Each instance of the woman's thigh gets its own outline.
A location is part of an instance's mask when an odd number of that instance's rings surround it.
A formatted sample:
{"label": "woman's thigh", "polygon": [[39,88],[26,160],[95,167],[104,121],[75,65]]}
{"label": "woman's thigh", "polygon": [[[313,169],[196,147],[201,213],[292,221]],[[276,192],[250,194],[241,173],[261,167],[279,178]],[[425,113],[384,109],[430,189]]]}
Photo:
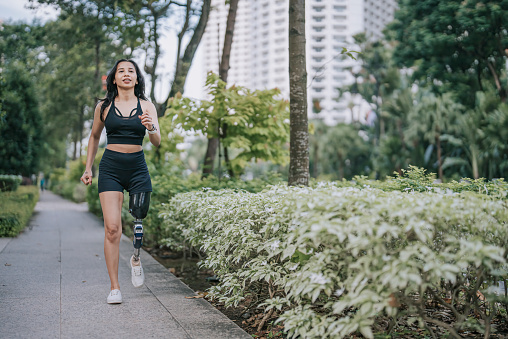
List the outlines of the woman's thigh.
{"label": "woman's thigh", "polygon": [[106,230],[114,231],[118,227],[121,231],[121,211],[124,197],[123,192],[113,191],[106,191],[99,194],[103,215],[105,227],[107,228]]}

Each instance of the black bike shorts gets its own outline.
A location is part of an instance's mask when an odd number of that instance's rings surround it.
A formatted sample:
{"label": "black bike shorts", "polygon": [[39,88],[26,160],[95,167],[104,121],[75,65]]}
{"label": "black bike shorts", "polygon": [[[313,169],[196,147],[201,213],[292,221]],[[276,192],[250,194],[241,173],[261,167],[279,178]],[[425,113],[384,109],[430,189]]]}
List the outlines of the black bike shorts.
{"label": "black bike shorts", "polygon": [[132,153],[126,153],[118,152],[106,149],[99,164],[98,189],[100,193],[107,191],[117,191],[122,192],[126,189],[130,194],[146,192],[151,192],[152,188],[150,176],[147,167],[143,151]]}

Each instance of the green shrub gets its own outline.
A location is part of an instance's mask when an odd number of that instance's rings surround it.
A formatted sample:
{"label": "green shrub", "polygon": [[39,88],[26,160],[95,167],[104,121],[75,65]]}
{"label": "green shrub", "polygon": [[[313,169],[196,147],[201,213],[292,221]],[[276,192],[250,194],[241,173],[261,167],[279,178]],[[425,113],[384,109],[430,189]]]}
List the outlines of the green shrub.
{"label": "green shrub", "polygon": [[[454,180],[447,183],[440,183],[436,182],[434,173],[426,173],[425,169],[420,168],[410,165],[408,170],[402,170],[402,175],[395,173],[395,177],[390,177],[383,181],[375,180],[371,180],[364,176],[356,176],[350,181],[345,180],[334,182],[337,187],[377,188],[386,191],[404,191],[415,192],[442,191],[458,193],[461,192],[475,192],[503,199],[508,191],[508,183],[503,179],[488,182],[483,178],[476,179],[464,178],[458,182]],[[313,182],[311,186],[316,187],[322,184],[322,182]]]}
{"label": "green shrub", "polygon": [[[184,178],[181,174],[182,169],[177,166],[170,165],[158,170],[150,168],[153,190],[151,197],[151,202],[148,214],[143,224],[144,228],[144,235],[143,242],[145,246],[152,247],[158,247],[163,246],[178,251],[185,249],[183,245],[184,240],[179,230],[175,228],[169,229],[162,224],[162,220],[159,216],[165,204],[174,196],[179,193],[200,190],[205,187],[208,189],[218,189],[227,188],[237,190],[243,190],[251,192],[258,192],[264,189],[267,185],[281,182],[280,176],[276,173],[269,173],[266,177],[247,181],[236,179],[219,179],[213,176],[204,179],[197,173],[191,174]],[[86,195],[89,211],[102,218],[102,213],[96,180],[95,177],[92,186],[88,189]],[[125,194],[122,210],[122,222],[126,235],[133,234],[130,230],[133,218],[128,211],[129,194]]]}
{"label": "green shrub", "polygon": [[0,175],[0,191],[16,191],[19,185],[22,181],[22,177],[19,175]]}
{"label": "green shrub", "polygon": [[[433,333],[438,327],[458,338],[459,331],[488,332],[495,317],[501,323],[507,323],[508,295],[493,288],[500,281],[508,282],[508,211],[506,204],[506,190],[500,189],[497,197],[471,192],[454,193],[451,189],[382,190],[373,188],[341,187],[336,183],[321,183],[315,188],[297,188],[278,185],[257,194],[231,190],[179,193],[163,207],[163,216],[168,229],[178,229],[182,237],[207,254],[201,265],[214,270],[221,282],[210,289],[210,295],[228,305],[236,305],[246,298],[256,300],[268,315],[275,311],[290,338],[342,338],[357,331],[367,338],[373,338],[373,333],[387,331],[380,324],[416,323]],[[448,324],[425,311],[429,302],[449,311],[453,320]],[[426,187],[416,182],[409,183],[411,187]],[[400,188],[408,183],[390,183]],[[484,297],[483,301],[478,300],[478,292]]]}
{"label": "green shrub", "polygon": [[92,184],[87,188],[86,193],[86,201],[88,205],[88,210],[99,217],[102,218],[102,211],[100,201],[99,199],[98,186],[96,178],[95,177],[93,181],[92,179]]}
{"label": "green shrub", "polygon": [[20,186],[16,191],[6,192],[0,192],[0,206],[2,206],[0,213],[0,237],[13,237],[19,234],[26,226],[33,212],[33,210],[39,198],[39,189],[35,186]]}
{"label": "green shrub", "polygon": [[50,177],[50,184],[49,189],[55,193],[69,200],[79,203],[86,201],[86,188],[80,179],[84,171],[84,156],[83,158],[68,162],[69,169],[58,168],[54,170]]}

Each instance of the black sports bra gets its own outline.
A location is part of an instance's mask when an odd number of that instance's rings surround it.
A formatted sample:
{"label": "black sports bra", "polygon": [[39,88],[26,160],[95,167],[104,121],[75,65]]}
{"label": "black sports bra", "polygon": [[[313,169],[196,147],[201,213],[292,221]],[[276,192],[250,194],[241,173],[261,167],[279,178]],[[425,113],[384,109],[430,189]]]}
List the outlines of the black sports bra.
{"label": "black sports bra", "polygon": [[104,123],[106,128],[107,140],[107,144],[125,144],[142,145],[142,142],[145,135],[146,129],[142,124],[139,116],[142,115],[142,110],[139,98],[138,99],[137,107],[133,109],[128,117],[124,117],[115,106],[114,99],[111,105]]}

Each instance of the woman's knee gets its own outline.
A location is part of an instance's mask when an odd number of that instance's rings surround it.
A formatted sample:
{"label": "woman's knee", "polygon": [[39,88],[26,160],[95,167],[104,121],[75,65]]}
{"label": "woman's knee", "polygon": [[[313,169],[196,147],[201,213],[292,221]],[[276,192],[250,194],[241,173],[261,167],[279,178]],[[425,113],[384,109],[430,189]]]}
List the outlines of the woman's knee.
{"label": "woman's knee", "polygon": [[122,231],[121,225],[113,224],[109,224],[111,225],[105,225],[105,232],[107,240],[111,242],[115,242],[119,240],[121,236],[121,229]]}

